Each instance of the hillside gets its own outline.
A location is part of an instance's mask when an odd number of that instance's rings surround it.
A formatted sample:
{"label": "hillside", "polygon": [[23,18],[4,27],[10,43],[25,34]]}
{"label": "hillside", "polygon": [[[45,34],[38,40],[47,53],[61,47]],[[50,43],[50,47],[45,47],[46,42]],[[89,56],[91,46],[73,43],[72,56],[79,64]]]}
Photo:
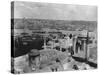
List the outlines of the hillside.
{"label": "hillside", "polygon": [[17,29],[24,29],[25,27],[31,30],[35,29],[39,29],[40,30],[42,28],[47,28],[56,29],[69,30],[73,31],[79,29],[77,30],[82,30],[87,29],[85,30],[93,31],[97,29],[97,22],[95,21],[75,21],[61,20],[56,20],[42,19],[12,19],[11,21],[12,23],[12,27],[14,23],[14,28]]}

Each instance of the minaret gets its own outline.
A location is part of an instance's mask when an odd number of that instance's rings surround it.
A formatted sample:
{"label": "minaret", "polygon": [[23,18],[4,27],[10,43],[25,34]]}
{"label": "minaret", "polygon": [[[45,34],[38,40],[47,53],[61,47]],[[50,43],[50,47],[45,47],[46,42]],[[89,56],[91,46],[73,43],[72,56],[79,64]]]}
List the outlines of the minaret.
{"label": "minaret", "polygon": [[46,39],[46,38],[48,35],[49,29],[48,28],[44,28],[43,31],[45,32],[44,37],[44,47],[43,45],[45,51],[46,49],[47,51]]}
{"label": "minaret", "polygon": [[85,58],[87,62],[89,54],[88,47],[88,43],[89,37],[89,33],[87,31],[86,43],[86,48],[85,55],[86,57]]}

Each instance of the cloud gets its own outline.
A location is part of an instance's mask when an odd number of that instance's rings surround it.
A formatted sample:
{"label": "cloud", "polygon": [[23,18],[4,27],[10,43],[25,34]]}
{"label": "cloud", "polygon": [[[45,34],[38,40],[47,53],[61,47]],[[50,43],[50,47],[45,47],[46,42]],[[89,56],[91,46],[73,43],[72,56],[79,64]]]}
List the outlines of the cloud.
{"label": "cloud", "polygon": [[34,18],[43,19],[49,19],[64,20],[85,20],[92,21],[90,20],[95,21],[97,20],[97,7],[95,6],[90,6],[76,5],[62,4],[58,4],[44,3],[24,2],[15,2],[14,5],[14,18],[25,18],[23,17],[28,18],[36,19]]}

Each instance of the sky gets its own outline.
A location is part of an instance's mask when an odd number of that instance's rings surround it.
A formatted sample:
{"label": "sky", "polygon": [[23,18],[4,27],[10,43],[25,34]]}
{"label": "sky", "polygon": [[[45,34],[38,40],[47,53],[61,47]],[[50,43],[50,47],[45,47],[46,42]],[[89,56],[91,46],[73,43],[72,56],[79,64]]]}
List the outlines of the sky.
{"label": "sky", "polygon": [[34,19],[47,19],[62,20],[80,20],[93,21],[97,21],[97,7],[95,6],[77,5],[63,4],[45,3],[33,2],[25,2],[21,1],[17,1],[15,2],[14,3],[14,10],[11,10],[12,12],[14,11],[14,18],[18,18],[23,19],[21,18],[26,18],[31,19],[29,18]]}

